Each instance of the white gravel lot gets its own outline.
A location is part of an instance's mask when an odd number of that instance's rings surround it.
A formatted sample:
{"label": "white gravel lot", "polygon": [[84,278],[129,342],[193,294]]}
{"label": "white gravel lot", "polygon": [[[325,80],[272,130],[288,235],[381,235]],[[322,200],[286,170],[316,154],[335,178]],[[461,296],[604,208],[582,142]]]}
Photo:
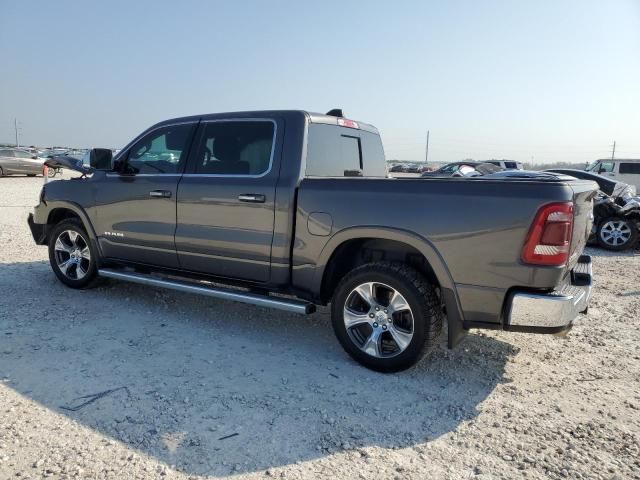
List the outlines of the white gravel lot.
{"label": "white gravel lot", "polygon": [[[640,254],[611,254],[593,249],[596,290],[588,316],[580,318],[567,338],[499,332],[472,332],[455,351],[442,347],[414,369],[389,376],[368,371],[350,360],[333,337],[326,308],[309,318],[223,301],[111,281],[91,291],[73,291],[58,283],[48,266],[46,248],[34,246],[25,219],[37,198],[42,178],[0,177],[0,479],[51,478],[232,478],[343,479],[488,479],[501,478],[640,479]],[[83,402],[77,398],[126,386],[75,411],[64,409]]]}

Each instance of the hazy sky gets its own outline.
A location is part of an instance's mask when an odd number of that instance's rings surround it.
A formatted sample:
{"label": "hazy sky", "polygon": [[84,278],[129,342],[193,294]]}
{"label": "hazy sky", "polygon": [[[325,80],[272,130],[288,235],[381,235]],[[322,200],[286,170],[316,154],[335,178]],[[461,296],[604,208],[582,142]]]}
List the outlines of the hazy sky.
{"label": "hazy sky", "polygon": [[610,143],[617,140],[617,156],[640,157],[640,0],[450,1],[213,1],[57,1],[3,0],[0,18],[0,141],[14,141],[13,119],[18,117],[22,144],[120,147],[152,123],[180,115],[250,109],[297,108],[323,112],[340,106],[349,117],[373,123],[381,130],[388,158],[423,160],[427,128],[431,133],[430,161],[446,161],[468,158],[513,158],[523,161],[588,161],[610,154]]}

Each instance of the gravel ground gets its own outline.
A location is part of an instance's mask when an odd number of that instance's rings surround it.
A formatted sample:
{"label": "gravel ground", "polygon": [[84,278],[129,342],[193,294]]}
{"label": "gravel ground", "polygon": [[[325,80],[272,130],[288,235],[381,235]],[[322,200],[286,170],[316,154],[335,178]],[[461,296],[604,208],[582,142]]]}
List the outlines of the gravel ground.
{"label": "gravel ground", "polygon": [[[0,478],[151,478],[180,479],[210,477],[258,478],[467,479],[557,478],[640,479],[640,318],[640,254],[612,254],[593,249],[596,290],[588,316],[581,317],[567,338],[495,332],[472,332],[455,351],[447,351],[443,345],[417,367],[401,374],[383,375],[366,370],[349,359],[333,337],[326,308],[307,318],[270,310],[112,281],[90,291],[75,291],[61,286],[48,267],[46,248],[34,246],[25,219],[36,200],[42,179],[0,178],[0,466]],[[79,398],[106,391],[103,397]]]}

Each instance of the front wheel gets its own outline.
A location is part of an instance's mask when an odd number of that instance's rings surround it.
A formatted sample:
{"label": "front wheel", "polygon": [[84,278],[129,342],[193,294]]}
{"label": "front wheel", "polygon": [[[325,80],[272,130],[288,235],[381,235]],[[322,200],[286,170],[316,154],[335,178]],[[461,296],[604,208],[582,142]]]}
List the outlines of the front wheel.
{"label": "front wheel", "polygon": [[60,281],[70,287],[78,289],[85,288],[92,286],[97,276],[96,255],[88,236],[81,222],[77,219],[70,219],[61,222],[54,227],[50,235],[48,244],[50,264],[52,269]]}
{"label": "front wheel", "polygon": [[638,238],[638,230],[635,222],[616,217],[605,218],[599,225],[596,236],[599,245],[606,249],[616,251],[626,250],[635,244]]}
{"label": "front wheel", "polygon": [[334,331],[343,348],[359,363],[375,371],[392,372],[407,369],[413,365],[436,345],[442,329],[443,317],[442,307],[435,288],[418,272],[412,268],[402,264],[386,262],[375,262],[358,267],[345,276],[337,287],[332,304],[332,323]]}
{"label": "front wheel", "polygon": [[57,175],[58,171],[56,168],[53,168],[49,167],[48,170],[48,178],[53,178]]}

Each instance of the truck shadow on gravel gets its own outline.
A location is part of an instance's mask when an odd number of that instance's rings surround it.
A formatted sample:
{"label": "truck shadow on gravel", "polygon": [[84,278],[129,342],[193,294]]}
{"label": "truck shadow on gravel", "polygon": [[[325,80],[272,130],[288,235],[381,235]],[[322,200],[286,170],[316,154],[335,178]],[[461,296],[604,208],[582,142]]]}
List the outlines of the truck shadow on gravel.
{"label": "truck shadow on gravel", "polygon": [[[454,351],[445,350],[444,343],[429,358],[410,371],[388,375],[368,371],[350,360],[334,339],[327,309],[307,318],[271,310],[112,281],[90,291],[73,291],[58,283],[45,262],[0,265],[0,338],[0,376],[8,387],[54,411],[188,474],[225,475],[283,466],[365,446],[409,448],[445,434],[478,415],[480,403],[502,382],[506,363],[517,351],[512,345],[473,333]],[[74,411],[68,409],[92,399],[77,397],[109,392]]]}

